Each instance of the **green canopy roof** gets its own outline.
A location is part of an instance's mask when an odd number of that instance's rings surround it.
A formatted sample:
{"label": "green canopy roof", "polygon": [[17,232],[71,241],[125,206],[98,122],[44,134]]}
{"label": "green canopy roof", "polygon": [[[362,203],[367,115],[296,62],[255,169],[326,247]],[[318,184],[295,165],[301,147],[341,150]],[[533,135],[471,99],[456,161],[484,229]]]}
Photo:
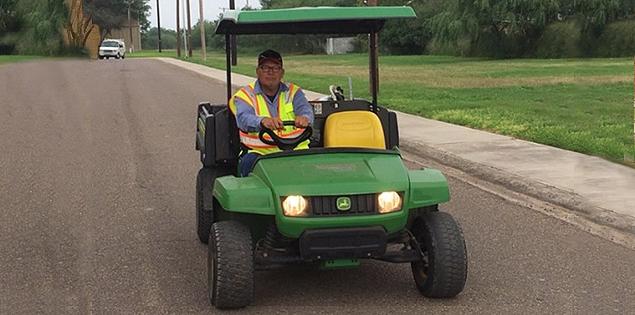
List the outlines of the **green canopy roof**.
{"label": "green canopy roof", "polygon": [[387,19],[408,18],[415,18],[416,14],[412,8],[403,6],[376,6],[374,7],[308,7],[268,10],[259,10],[249,11],[231,10],[224,12],[216,29],[216,34],[362,34],[380,30]]}

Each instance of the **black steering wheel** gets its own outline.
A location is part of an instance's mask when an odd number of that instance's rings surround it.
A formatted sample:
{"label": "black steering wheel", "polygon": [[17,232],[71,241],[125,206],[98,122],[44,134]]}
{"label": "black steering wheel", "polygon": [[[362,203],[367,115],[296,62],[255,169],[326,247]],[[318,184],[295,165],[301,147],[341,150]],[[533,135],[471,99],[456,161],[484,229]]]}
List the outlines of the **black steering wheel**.
{"label": "black steering wheel", "polygon": [[[310,138],[312,134],[312,130],[311,126],[307,126],[301,134],[295,137],[291,138],[283,138],[279,136],[272,130],[266,127],[262,126],[259,134],[259,138],[262,142],[270,145],[274,145],[284,151],[288,151],[292,150],[304,141]],[[295,126],[295,121],[283,121],[283,126]],[[271,137],[271,140],[264,138],[265,133]]]}

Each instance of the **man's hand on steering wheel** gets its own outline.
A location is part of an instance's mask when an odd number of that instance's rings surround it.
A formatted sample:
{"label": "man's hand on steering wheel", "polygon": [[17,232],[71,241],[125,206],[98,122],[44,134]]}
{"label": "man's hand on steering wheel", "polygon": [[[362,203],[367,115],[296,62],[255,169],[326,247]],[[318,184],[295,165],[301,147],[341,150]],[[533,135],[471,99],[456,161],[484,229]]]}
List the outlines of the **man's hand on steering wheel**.
{"label": "man's hand on steering wheel", "polygon": [[309,118],[305,116],[300,115],[295,117],[295,127],[300,128],[306,128],[309,124]]}
{"label": "man's hand on steering wheel", "polygon": [[277,117],[266,117],[261,120],[261,126],[265,127],[265,128],[273,130],[281,130],[285,128],[281,119]]}

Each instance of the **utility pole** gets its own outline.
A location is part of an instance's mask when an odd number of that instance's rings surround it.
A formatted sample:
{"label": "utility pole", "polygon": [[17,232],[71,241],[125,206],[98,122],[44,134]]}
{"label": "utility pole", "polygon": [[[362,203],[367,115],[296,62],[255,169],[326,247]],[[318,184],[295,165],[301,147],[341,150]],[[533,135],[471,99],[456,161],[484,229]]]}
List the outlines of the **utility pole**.
{"label": "utility pole", "polygon": [[128,24],[129,28],[130,44],[129,51],[132,53],[134,50],[134,44],[132,34],[131,15],[131,4],[132,0],[128,0]]}
{"label": "utility pole", "polygon": [[[370,66],[369,77],[369,86],[370,90],[373,100],[373,106],[377,106],[377,95],[379,91],[379,78],[378,55],[378,32],[372,31],[369,35],[369,61]],[[368,6],[377,6],[379,1],[380,0],[368,0],[367,2]]]}
{"label": "utility pole", "polygon": [[180,26],[179,7],[179,0],[176,0],[176,20],[177,34],[176,38],[177,42],[177,57],[181,57],[181,50],[180,31]]}
{"label": "utility pole", "polygon": [[201,37],[201,43],[202,55],[203,61],[206,61],[206,50],[205,29],[204,19],[203,8],[203,0],[199,0],[199,14],[200,18],[199,21]]}
{"label": "utility pole", "polygon": [[181,17],[184,25],[183,30],[183,35],[182,39],[184,47],[184,53],[186,57],[189,57],[188,52],[187,32],[187,30],[185,26],[186,21],[185,6],[185,1],[183,0],[181,0],[181,4],[183,9],[182,11],[182,15]]}
{"label": "utility pole", "polygon": [[191,36],[191,17],[190,0],[186,0],[187,16],[188,29],[187,33],[188,57],[192,57],[192,53]]}
{"label": "utility pole", "polygon": [[157,10],[157,15],[158,33],[158,50],[160,54],[162,52],[161,39],[161,30],[160,17],[159,0],[156,0]]}
{"label": "utility pole", "polygon": [[[230,35],[231,55],[231,62],[233,66],[237,66],[237,59],[236,36],[234,35]],[[234,0],[230,0],[230,10],[234,10],[235,8],[235,2]]]}

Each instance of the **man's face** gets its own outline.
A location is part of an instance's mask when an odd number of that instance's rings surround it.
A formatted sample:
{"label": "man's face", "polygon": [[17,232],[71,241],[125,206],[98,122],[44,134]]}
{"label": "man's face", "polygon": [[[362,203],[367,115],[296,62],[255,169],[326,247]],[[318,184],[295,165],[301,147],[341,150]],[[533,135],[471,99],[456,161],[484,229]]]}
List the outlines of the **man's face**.
{"label": "man's face", "polygon": [[282,79],[284,74],[284,70],[281,65],[273,61],[266,60],[260,64],[257,69],[257,77],[261,85],[263,85],[268,88],[277,89]]}

